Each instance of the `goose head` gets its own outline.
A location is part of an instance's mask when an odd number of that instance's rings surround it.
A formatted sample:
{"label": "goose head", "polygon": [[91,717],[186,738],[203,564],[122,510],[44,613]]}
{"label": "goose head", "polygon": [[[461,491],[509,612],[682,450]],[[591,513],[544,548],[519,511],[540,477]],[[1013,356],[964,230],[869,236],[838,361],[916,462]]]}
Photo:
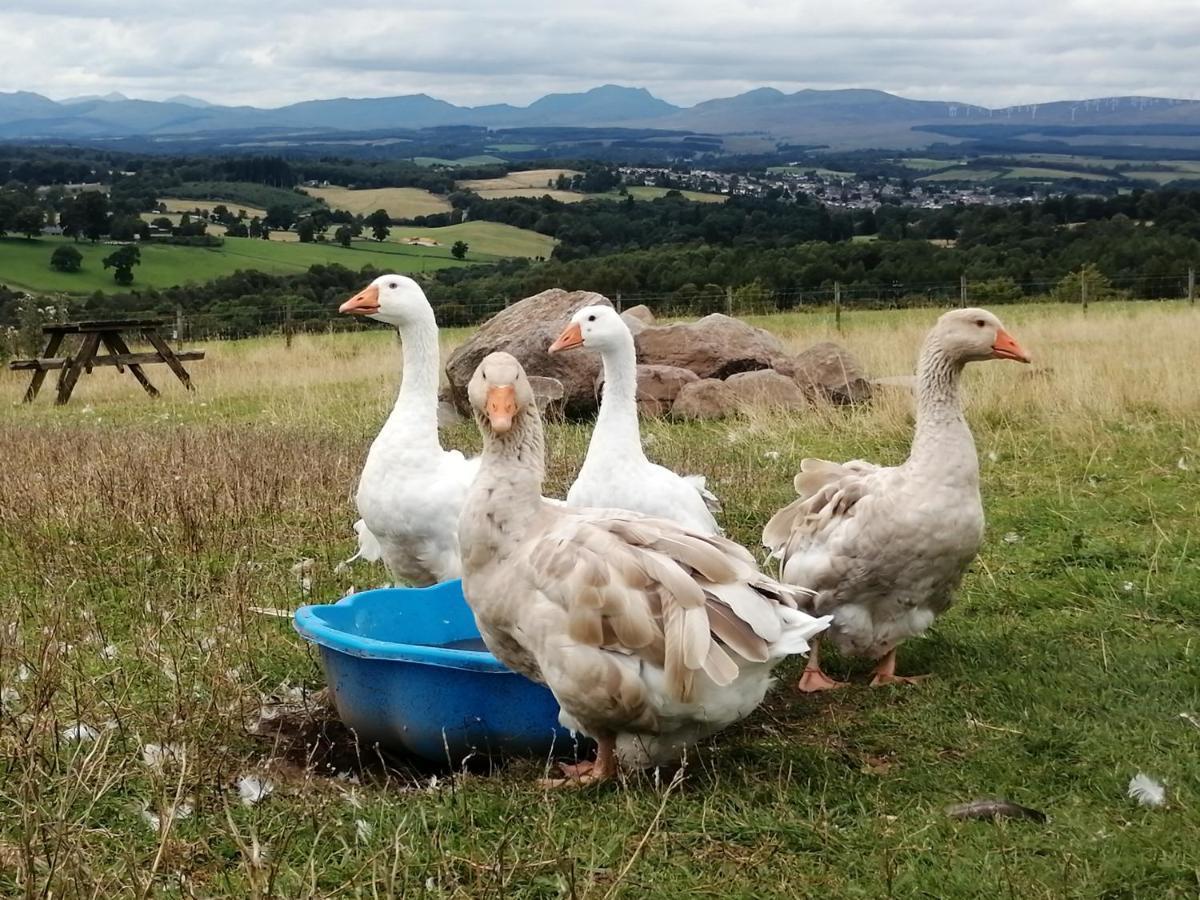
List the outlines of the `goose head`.
{"label": "goose head", "polygon": [[631,342],[632,336],[626,323],[613,307],[598,305],[584,306],[574,314],[566,328],[547,350],[552,353],[581,346],[599,352],[616,348]]}
{"label": "goose head", "polygon": [[411,278],[397,274],[385,274],[375,279],[371,284],[338,307],[340,313],[366,317],[398,327],[427,319],[431,314],[431,307],[421,287]]}
{"label": "goose head", "polygon": [[521,365],[515,357],[505,352],[494,352],[485,357],[476,369],[468,386],[468,397],[482,429],[486,428],[496,435],[502,435],[510,431],[517,416],[531,408],[537,409],[532,387]]}
{"label": "goose head", "polygon": [[935,326],[933,335],[947,356],[960,365],[967,362],[994,359],[1008,359],[1027,363],[1031,362],[1031,356],[1020,346],[995,315],[986,310],[977,308],[955,309],[942,315]]}

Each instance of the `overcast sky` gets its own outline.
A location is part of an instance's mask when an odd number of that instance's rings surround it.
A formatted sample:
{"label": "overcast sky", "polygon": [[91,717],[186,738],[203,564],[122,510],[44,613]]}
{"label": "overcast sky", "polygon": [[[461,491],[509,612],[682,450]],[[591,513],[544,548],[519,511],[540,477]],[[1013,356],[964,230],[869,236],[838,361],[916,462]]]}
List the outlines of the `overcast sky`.
{"label": "overcast sky", "polygon": [[425,93],[460,104],[507,102],[523,105],[548,92],[579,90],[607,82],[644,87],[680,106],[769,84],[787,92],[803,88],[872,87],[919,99],[955,99],[989,106],[1130,94],[1197,98],[1200,37],[1200,4],[1195,0],[1003,0],[958,0],[952,4],[913,0],[754,0],[737,4],[720,0],[529,0],[435,0],[418,4],[400,0],[279,0],[277,10],[246,0],[0,0],[0,91],[31,90],[56,98],[113,91],[153,100],[185,92],[218,103],[276,106],[303,99]]}

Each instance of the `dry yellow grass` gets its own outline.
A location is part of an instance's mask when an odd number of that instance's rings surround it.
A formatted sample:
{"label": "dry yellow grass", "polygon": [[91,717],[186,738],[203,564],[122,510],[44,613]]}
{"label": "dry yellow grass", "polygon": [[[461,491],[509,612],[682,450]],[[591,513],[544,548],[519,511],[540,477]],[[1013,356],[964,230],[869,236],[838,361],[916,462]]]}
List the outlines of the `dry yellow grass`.
{"label": "dry yellow grass", "polygon": [[[140,216],[144,221],[151,222],[160,218],[165,218],[171,221],[176,226],[180,223],[183,213],[179,212],[171,213],[141,213]],[[224,236],[227,230],[225,225],[210,222],[207,226],[207,233],[216,236]]]}
{"label": "dry yellow grass", "polygon": [[244,211],[248,217],[257,217],[261,218],[267,214],[264,209],[233,201],[223,200],[201,200],[182,198],[161,198],[160,202],[165,205],[169,213],[177,213],[190,212],[198,208],[209,210],[223,204],[232,212],[236,214],[239,210]]}
{"label": "dry yellow grass", "polygon": [[318,188],[304,188],[305,192],[314,197],[324,200],[331,209],[343,209],[355,214],[367,215],[381,208],[394,218],[409,218],[451,211],[451,206],[446,199],[423,189],[404,187],[353,190],[345,187],[331,186]]}
{"label": "dry yellow grass", "polygon": [[[1086,317],[1075,307],[1047,304],[994,308],[1035,359],[1034,365],[994,364],[970,366],[966,380],[970,406],[977,415],[1027,419],[1069,431],[1144,410],[1183,419],[1200,417],[1200,380],[1183,377],[1200,357],[1200,310],[1180,303],[1109,303],[1093,305]],[[161,403],[146,408],[186,417],[197,414],[197,404],[206,402],[261,409],[273,420],[309,424],[333,415],[377,415],[396,387],[400,361],[399,343],[381,328],[346,333],[297,336],[291,351],[277,338],[207,343],[208,359],[193,365],[199,392],[190,396],[162,369],[152,370],[156,383],[167,390]],[[910,373],[923,336],[940,311],[923,309],[895,312],[844,312],[842,333],[836,331],[830,312],[755,317],[749,320],[776,333],[790,350],[798,351],[818,341],[833,340],[856,354],[872,378]],[[104,405],[119,407],[123,414],[138,414],[127,405],[143,395],[133,379],[106,368],[81,378],[70,407],[53,413],[74,417],[73,411],[90,404],[98,415]],[[831,426],[858,429],[872,425],[888,430],[904,427],[912,405],[904,390],[880,390],[880,400],[852,421],[833,416]],[[23,373],[0,374],[0,410],[18,402],[28,378]],[[466,329],[443,329],[442,346],[446,353],[470,332]],[[333,391],[343,404],[331,410],[322,401]],[[37,405],[48,406],[52,395],[50,379]],[[1,418],[22,414],[19,408]]]}
{"label": "dry yellow grass", "polygon": [[465,180],[457,183],[458,187],[472,190],[484,199],[496,199],[520,197],[530,197],[539,198],[547,195],[562,202],[577,202],[587,199],[587,195],[568,191],[555,190],[552,186],[560,175],[572,176],[579,174],[576,170],[562,169],[539,169],[512,173],[500,178]]}

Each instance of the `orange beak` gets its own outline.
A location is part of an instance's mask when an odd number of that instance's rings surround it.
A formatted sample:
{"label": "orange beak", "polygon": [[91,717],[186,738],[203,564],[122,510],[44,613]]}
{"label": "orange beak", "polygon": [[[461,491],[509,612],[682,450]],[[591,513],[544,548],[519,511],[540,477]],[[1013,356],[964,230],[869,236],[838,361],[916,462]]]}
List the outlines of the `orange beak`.
{"label": "orange beak", "polygon": [[513,418],[517,411],[515,386],[510,385],[493,386],[488,389],[485,410],[493,432],[503,434],[511,430]]}
{"label": "orange beak", "polygon": [[379,289],[375,285],[371,285],[366,288],[342,304],[339,308],[339,313],[347,313],[360,316],[368,316],[378,312],[380,308],[379,295]]}
{"label": "orange beak", "polygon": [[569,349],[583,345],[583,338],[580,325],[576,323],[571,323],[564,330],[556,340],[552,343],[548,349],[548,353],[554,353],[562,350]]}
{"label": "orange beak", "polygon": [[1003,359],[1010,359],[1026,363],[1031,363],[1031,357],[1005,329],[999,329],[994,343],[992,347],[994,358]]}

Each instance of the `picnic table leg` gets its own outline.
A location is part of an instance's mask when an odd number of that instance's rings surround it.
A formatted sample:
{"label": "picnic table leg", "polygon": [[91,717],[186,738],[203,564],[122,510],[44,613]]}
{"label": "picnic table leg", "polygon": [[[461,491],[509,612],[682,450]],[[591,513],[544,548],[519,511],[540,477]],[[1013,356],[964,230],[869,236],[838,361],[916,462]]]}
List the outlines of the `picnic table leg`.
{"label": "picnic table leg", "polygon": [[[130,354],[130,349],[118,332],[105,332],[103,338],[105,345],[113,355]],[[130,371],[150,396],[158,397],[159,393],[146,376],[140,364],[130,363],[128,367]],[[124,367],[118,367],[119,371]]]}
{"label": "picnic table leg", "polygon": [[79,377],[85,368],[90,370],[92,361],[100,344],[100,334],[91,332],[84,337],[79,354],[72,359],[64,369],[58,385],[58,395],[56,399],[56,405],[62,405],[67,403]]}
{"label": "picnic table leg", "polygon": [[159,353],[168,366],[177,376],[186,389],[194,390],[190,377],[184,367],[165,340],[155,330],[144,330],[143,335]]}
{"label": "picnic table leg", "polygon": [[[36,397],[48,372],[42,368],[34,371],[30,385],[24,395],[24,403],[32,402]],[[64,336],[62,332],[53,332],[50,337],[43,353],[43,357],[52,357],[61,345]]]}

